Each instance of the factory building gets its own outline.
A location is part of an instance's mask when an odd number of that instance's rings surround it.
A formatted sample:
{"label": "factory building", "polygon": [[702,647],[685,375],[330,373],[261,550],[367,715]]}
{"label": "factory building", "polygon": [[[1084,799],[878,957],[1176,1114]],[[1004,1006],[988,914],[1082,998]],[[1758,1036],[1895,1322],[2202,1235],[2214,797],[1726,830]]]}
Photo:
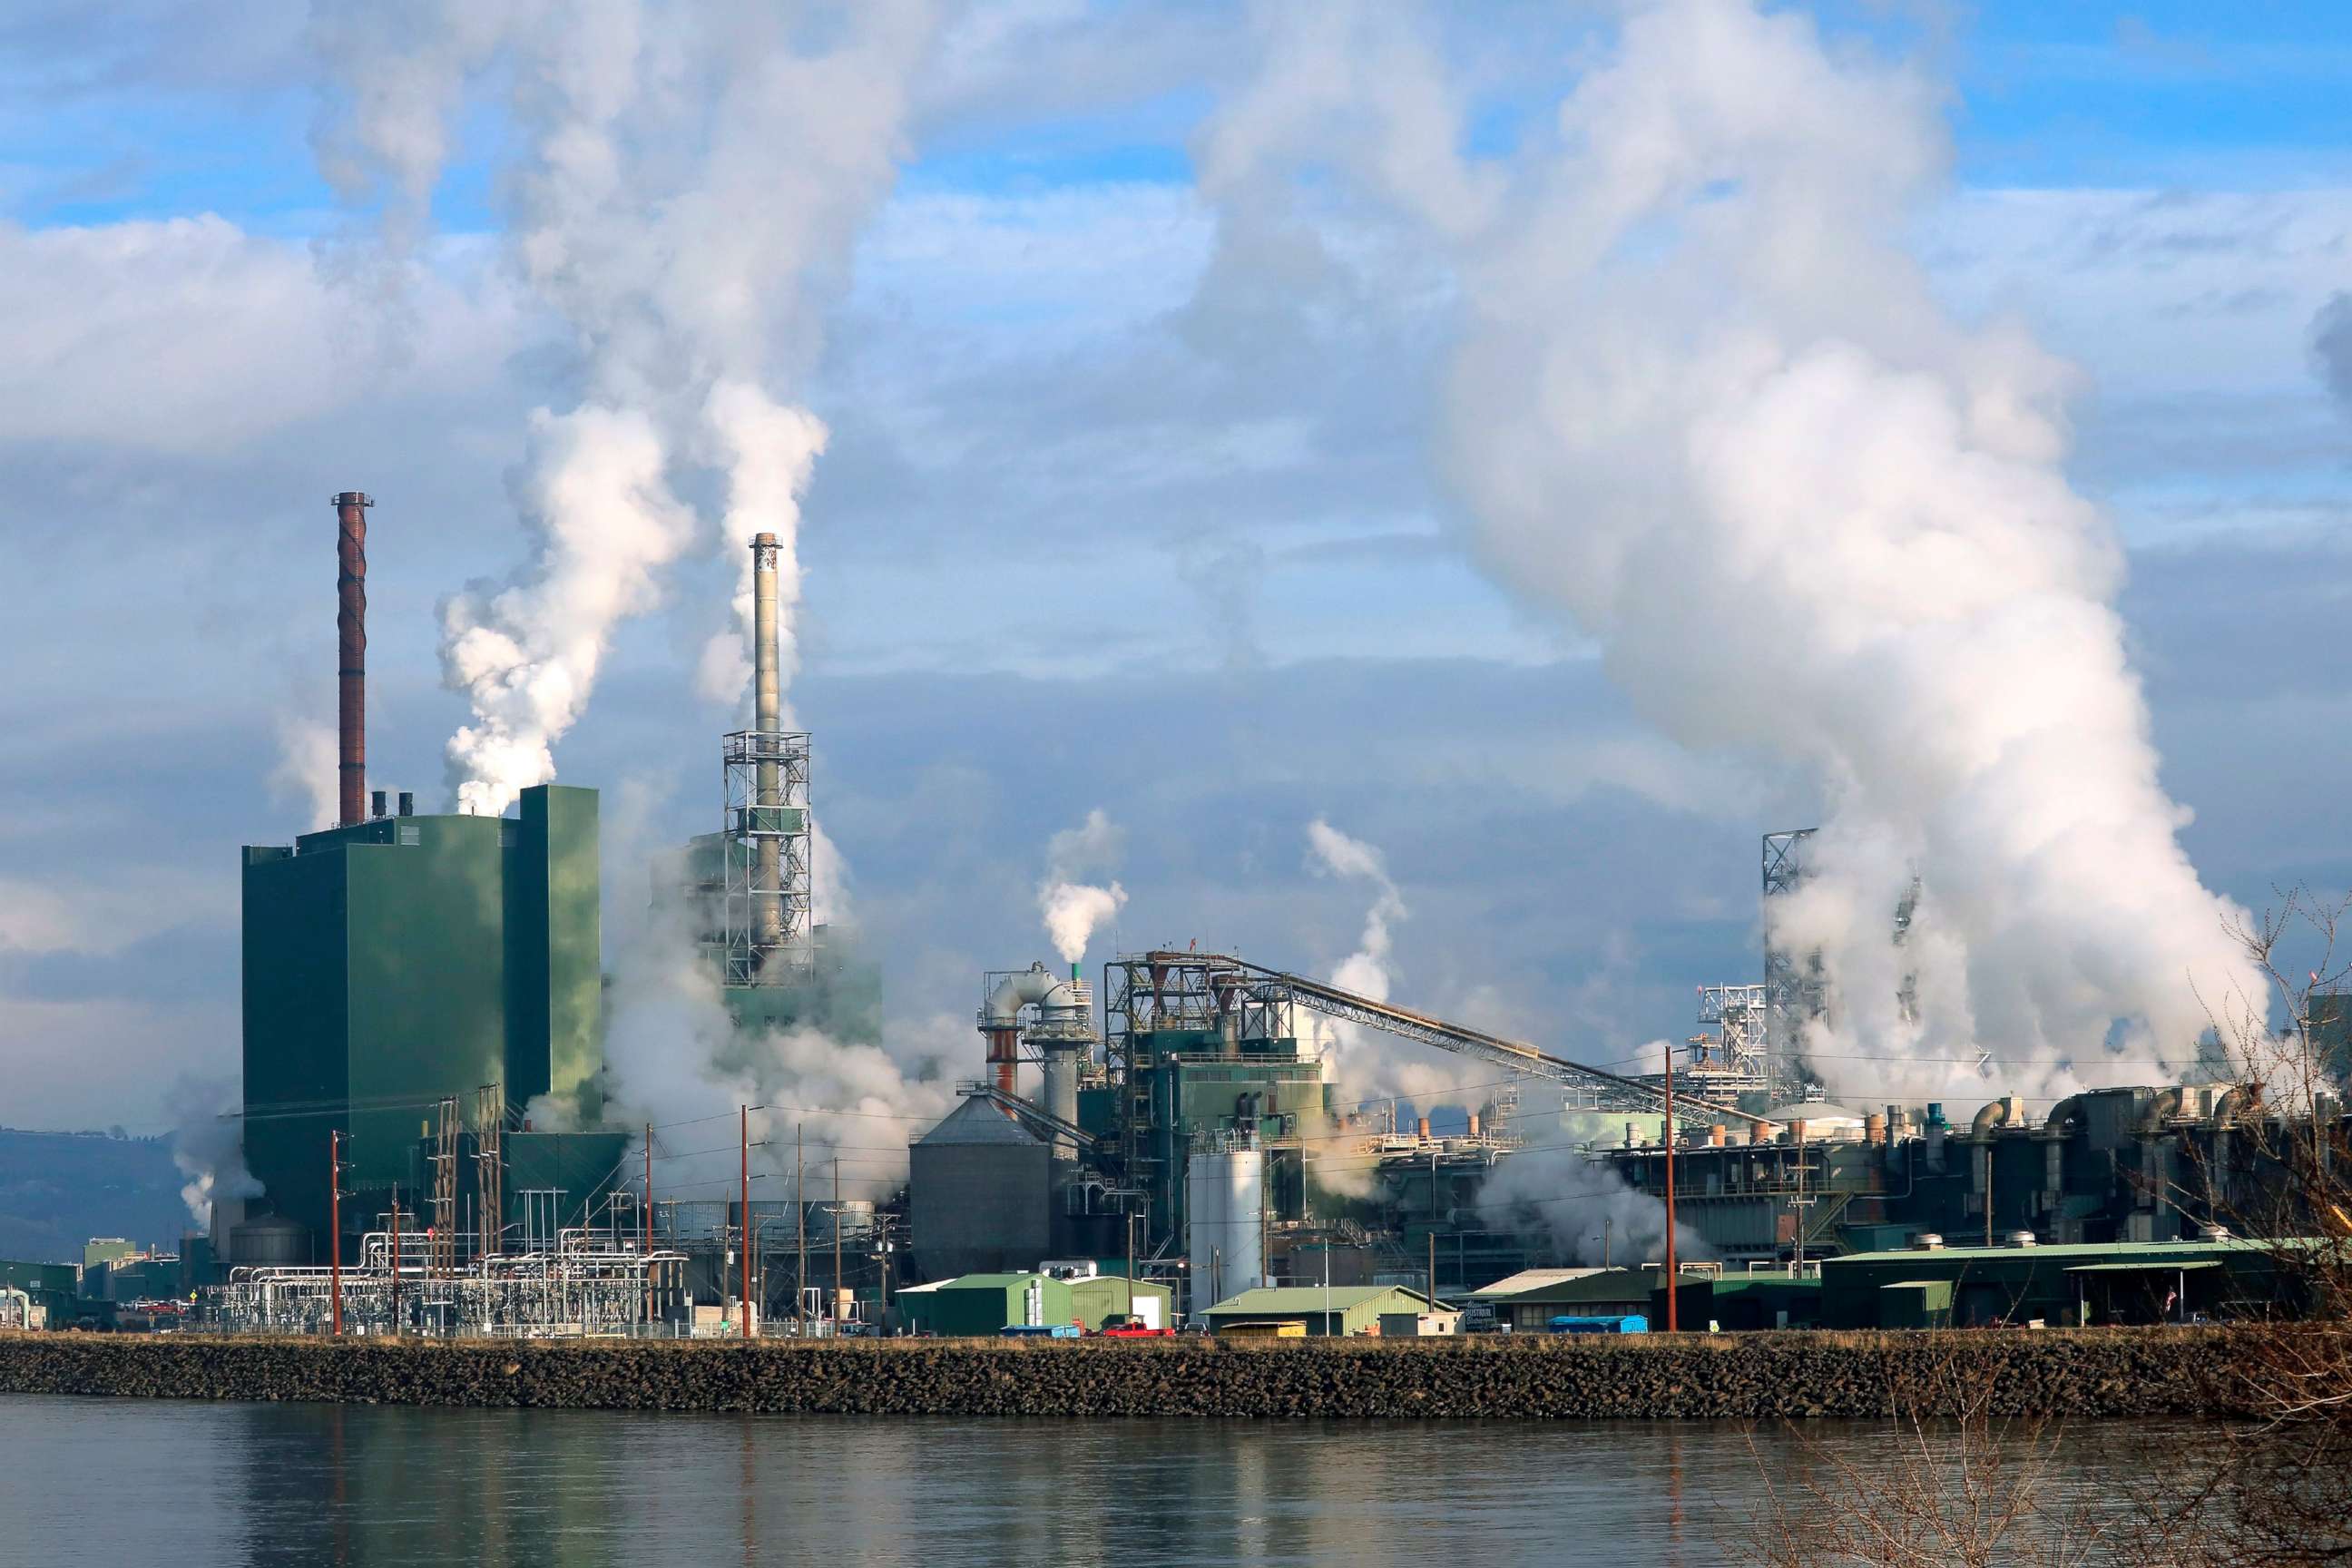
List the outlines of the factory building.
{"label": "factory building", "polygon": [[[1731,1262],[1811,1258],[1904,1247],[1922,1233],[1993,1244],[2019,1233],[2060,1245],[2193,1240],[2214,1224],[2257,1215],[2275,1234],[2305,1228],[2310,1217],[2270,1213],[2293,1184],[2267,1152],[2284,1141],[2242,1090],[2206,1085],[2094,1089],[2060,1102],[2037,1121],[2015,1096],[1986,1102],[1962,1128],[1932,1101],[1918,1117],[1899,1104],[1860,1115],[1815,1101],[1774,1111],[1780,1130],[1760,1141],[1738,1139],[1720,1125],[1683,1131],[1674,1149],[1678,1220]],[[1601,1155],[1632,1188],[1663,1195],[1668,1148],[1631,1137]],[[2321,1116],[2340,1121],[2342,1106],[2322,1096]]]}
{"label": "factory building", "polygon": [[[248,1168],[265,1187],[268,1214],[303,1227],[320,1257],[330,1212],[330,1132],[341,1134],[356,1217],[387,1209],[395,1183],[419,1203],[412,1146],[436,1131],[443,1103],[456,1097],[478,1132],[479,1090],[499,1087],[498,1117],[543,1098],[567,1118],[592,1123],[601,1110],[601,970],[596,792],[545,784],[523,792],[515,819],[393,812],[299,837],[292,847],[247,847],[243,867],[245,1152]],[[249,1260],[231,1241],[232,1260]]]}
{"label": "factory building", "polygon": [[[227,1263],[291,1265],[327,1260],[339,1154],[345,1236],[380,1228],[397,1201],[446,1233],[457,1214],[478,1242],[523,1220],[527,1202],[559,1204],[574,1222],[611,1182],[624,1139],[570,1132],[557,1144],[530,1121],[533,1110],[564,1126],[594,1126],[602,1111],[602,986],[598,795],[592,789],[547,784],[522,791],[515,817],[419,814],[410,794],[365,790],[365,495],[347,491],[338,497],[339,824],[282,846],[248,846],[242,850],[243,1133],[245,1163],[265,1190],[260,1199],[215,1205]],[[485,1147],[515,1178],[477,1181]]]}

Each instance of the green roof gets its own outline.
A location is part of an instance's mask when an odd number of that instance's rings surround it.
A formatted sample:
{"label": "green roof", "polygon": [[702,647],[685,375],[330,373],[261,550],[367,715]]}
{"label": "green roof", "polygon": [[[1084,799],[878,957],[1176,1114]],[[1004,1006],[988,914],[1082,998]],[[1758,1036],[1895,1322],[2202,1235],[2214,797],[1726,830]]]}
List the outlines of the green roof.
{"label": "green roof", "polygon": [[1663,1277],[1655,1268],[1628,1268],[1596,1270],[1570,1279],[1553,1280],[1499,1296],[1480,1296],[1496,1305],[1566,1303],[1646,1299]]}
{"label": "green roof", "polygon": [[1820,1265],[1825,1269],[1903,1259],[1940,1258],[2049,1258],[2087,1261],[2166,1260],[2178,1256],[2219,1257],[2225,1254],[2265,1251],[2277,1244],[2236,1237],[2220,1241],[2136,1242],[2067,1244],[2039,1244],[2030,1247],[1949,1247],[1930,1250],[1911,1247],[1822,1258]]}
{"label": "green roof", "polygon": [[1031,1271],[964,1275],[940,1283],[938,1288],[942,1290],[956,1289],[1003,1289],[1024,1287],[1030,1280],[1045,1278]]}
{"label": "green roof", "polygon": [[1402,1286],[1355,1286],[1325,1288],[1318,1287],[1260,1288],[1245,1290],[1207,1309],[1208,1315],[1314,1315],[1326,1311],[1343,1312],[1371,1300],[1400,1294],[1427,1306],[1429,1299],[1420,1292]]}
{"label": "green roof", "polygon": [[2072,1274],[2100,1272],[2137,1273],[2160,1270],[2166,1273],[2211,1268],[2223,1267],[2219,1258],[2184,1259],[2150,1259],[2136,1262],[2111,1262],[2079,1266],[2068,1268],[2066,1272]]}

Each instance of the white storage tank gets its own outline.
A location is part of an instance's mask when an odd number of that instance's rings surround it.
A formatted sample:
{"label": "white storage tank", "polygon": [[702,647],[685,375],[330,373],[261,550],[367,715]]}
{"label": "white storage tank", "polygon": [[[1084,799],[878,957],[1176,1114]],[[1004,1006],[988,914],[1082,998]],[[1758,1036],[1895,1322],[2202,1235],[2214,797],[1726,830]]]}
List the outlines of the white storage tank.
{"label": "white storage tank", "polygon": [[1263,1284],[1265,1154],[1253,1144],[1197,1146],[1190,1154],[1187,1174],[1188,1313],[1202,1314],[1218,1301]]}

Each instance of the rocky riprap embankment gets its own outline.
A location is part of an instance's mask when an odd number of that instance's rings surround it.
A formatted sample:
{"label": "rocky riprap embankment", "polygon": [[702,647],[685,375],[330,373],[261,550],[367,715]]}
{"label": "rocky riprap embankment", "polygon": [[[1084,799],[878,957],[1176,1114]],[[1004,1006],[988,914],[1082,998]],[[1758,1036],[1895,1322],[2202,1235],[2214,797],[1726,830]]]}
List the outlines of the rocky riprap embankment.
{"label": "rocky riprap embankment", "polygon": [[1970,1391],[1988,1391],[1994,1414],[2095,1417],[2215,1413],[2210,1373],[2229,1354],[2224,1331],[1768,1334],[1597,1339],[1504,1337],[1451,1342],[1008,1343],[989,1341],[741,1344],[661,1342],[343,1341],[74,1334],[0,1334],[0,1392],[207,1399],[866,1415],[1584,1419],[1734,1419],[1882,1415],[1897,1407],[1949,1415]]}

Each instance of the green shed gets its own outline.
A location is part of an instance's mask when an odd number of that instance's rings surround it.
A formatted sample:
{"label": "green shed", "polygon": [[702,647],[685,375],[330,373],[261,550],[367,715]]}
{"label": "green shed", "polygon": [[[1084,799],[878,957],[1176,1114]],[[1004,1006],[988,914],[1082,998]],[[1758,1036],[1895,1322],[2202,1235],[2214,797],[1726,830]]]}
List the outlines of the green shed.
{"label": "green shed", "polygon": [[1008,1325],[1066,1324],[1079,1321],[1070,1283],[1037,1273],[974,1274],[899,1293],[893,1301],[903,1321],[913,1331],[942,1337],[994,1336]]}
{"label": "green shed", "polygon": [[1170,1286],[1146,1281],[1130,1282],[1123,1277],[1098,1276],[1068,1281],[1076,1317],[1090,1333],[1098,1330],[1106,1317],[1122,1315],[1144,1319],[1146,1327],[1172,1328],[1173,1291]]}

